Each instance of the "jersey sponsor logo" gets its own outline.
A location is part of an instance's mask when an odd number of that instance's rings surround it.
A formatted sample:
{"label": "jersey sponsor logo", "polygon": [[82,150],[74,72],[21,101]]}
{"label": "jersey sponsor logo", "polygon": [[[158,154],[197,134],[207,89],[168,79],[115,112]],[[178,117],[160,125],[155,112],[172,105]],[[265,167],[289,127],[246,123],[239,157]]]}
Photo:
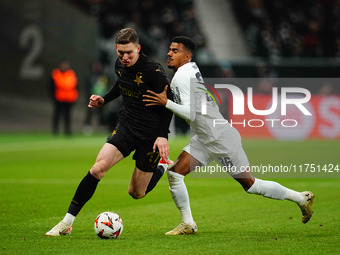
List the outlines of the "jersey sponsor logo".
{"label": "jersey sponsor logo", "polygon": [[[199,81],[203,81],[203,78],[200,72],[196,72],[196,74],[195,75],[197,80]],[[197,68],[197,67],[195,64],[196,68]]]}
{"label": "jersey sponsor logo", "polygon": [[180,91],[179,91],[178,87],[173,88],[175,89],[171,88],[171,90],[173,95],[173,99],[175,103],[180,104],[182,103],[180,95]]}
{"label": "jersey sponsor logo", "polygon": [[129,89],[122,87],[120,83],[119,87],[121,91],[122,95],[123,95],[135,98],[140,98],[141,94],[142,94],[142,92],[138,90],[139,91],[133,91]]}

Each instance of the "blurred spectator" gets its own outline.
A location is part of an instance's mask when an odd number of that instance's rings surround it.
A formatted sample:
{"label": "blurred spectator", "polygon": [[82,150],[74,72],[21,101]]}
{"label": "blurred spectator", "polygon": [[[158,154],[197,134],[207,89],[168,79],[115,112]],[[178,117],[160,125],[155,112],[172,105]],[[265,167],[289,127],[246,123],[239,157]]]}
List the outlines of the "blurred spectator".
{"label": "blurred spectator", "polygon": [[[181,35],[189,36],[195,40],[198,47],[198,49],[206,46],[206,39],[199,25],[194,8],[194,0],[169,0],[164,2],[155,0],[131,0],[127,1],[109,0],[64,0],[83,10],[88,14],[96,18],[99,24],[102,40],[112,40],[115,33],[123,27],[132,27],[138,31],[141,36],[141,42],[143,46],[143,50],[146,54],[160,56],[164,56],[164,52],[169,44],[169,40],[174,36]],[[110,65],[110,62],[104,62],[103,65]]]}
{"label": "blurred spectator", "polygon": [[337,44],[336,39],[340,34],[339,26],[340,22],[340,0],[319,0],[315,1],[305,0],[300,1],[290,0],[231,0],[236,14],[244,32],[250,48],[253,55],[264,57],[272,61],[276,61],[282,57],[330,57],[334,58],[338,57],[339,51]]}
{"label": "blurred spectator", "polygon": [[340,62],[340,34],[336,39],[336,52],[335,57],[338,62]]}
{"label": "blurred spectator", "polygon": [[321,87],[318,92],[318,94],[323,95],[330,95],[335,94],[335,93],[332,86],[328,83],[324,83]]}
{"label": "blurred spectator", "polygon": [[[85,102],[88,102],[91,95],[95,94],[96,95],[101,95],[101,96],[105,95],[109,88],[109,77],[104,73],[103,69],[103,65],[100,60],[96,60],[91,63],[90,67],[90,71],[85,81],[86,93],[86,97]],[[99,118],[98,122],[101,124],[107,124],[102,114],[103,108],[88,108],[87,111],[83,131],[86,134],[92,134],[94,127],[93,117]]]}
{"label": "blurred spectator", "polygon": [[221,61],[219,68],[219,73],[217,77],[229,78],[233,78],[234,77],[234,73],[231,62],[224,60],[226,61]]}
{"label": "blurred spectator", "polygon": [[266,79],[260,79],[255,88],[254,92],[257,94],[272,94],[272,90],[274,86],[273,81],[274,80],[270,79],[264,78]]}
{"label": "blurred spectator", "polygon": [[269,64],[265,62],[261,61],[256,64],[255,74],[254,77],[261,78],[270,78],[274,79],[278,77],[278,74],[274,68]]}
{"label": "blurred spectator", "polygon": [[278,79],[278,75],[274,68],[269,64],[265,62],[261,61],[256,64],[256,70],[255,77],[259,78],[261,79],[257,79],[258,82],[255,87],[254,92],[260,94],[272,94],[272,89],[276,80],[277,77]]}
{"label": "blurred spectator", "polygon": [[78,91],[77,87],[78,81],[75,72],[71,68],[70,64],[68,60],[62,60],[59,65],[58,68],[54,69],[51,74],[49,88],[50,86],[50,93],[54,103],[54,109],[52,127],[53,134],[59,134],[59,125],[62,115],[64,119],[64,131],[66,135],[71,135],[71,110],[72,106],[78,98]]}

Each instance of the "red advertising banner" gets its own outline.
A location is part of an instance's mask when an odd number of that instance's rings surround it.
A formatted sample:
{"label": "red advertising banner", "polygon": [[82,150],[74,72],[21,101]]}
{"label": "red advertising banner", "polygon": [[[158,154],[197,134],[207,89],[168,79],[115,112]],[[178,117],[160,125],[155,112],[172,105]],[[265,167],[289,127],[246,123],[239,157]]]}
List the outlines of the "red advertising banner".
{"label": "red advertising banner", "polygon": [[[281,105],[280,100],[274,113],[267,115],[262,115],[254,114],[248,107],[252,107],[257,110],[266,110],[272,108],[272,95],[260,94],[253,94],[251,103],[245,94],[244,107],[244,115],[233,115],[233,102],[231,96],[229,99],[229,121],[240,133],[244,137],[263,137],[272,138],[280,140],[302,140],[311,138],[326,139],[340,139],[340,96],[336,95],[325,96],[317,95],[312,95],[311,99],[302,105],[312,114],[307,116],[294,104]],[[282,114],[281,106],[287,109],[286,115]]]}

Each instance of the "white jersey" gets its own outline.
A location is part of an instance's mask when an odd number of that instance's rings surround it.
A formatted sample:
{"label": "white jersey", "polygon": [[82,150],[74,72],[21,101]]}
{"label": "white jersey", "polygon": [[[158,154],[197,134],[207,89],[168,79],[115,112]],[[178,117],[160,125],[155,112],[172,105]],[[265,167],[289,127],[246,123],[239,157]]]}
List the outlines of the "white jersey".
{"label": "white jersey", "polygon": [[[198,135],[198,140],[205,144],[213,144],[221,138],[226,129],[230,128],[230,125],[226,125],[214,127],[214,120],[219,119],[224,119],[219,111],[218,107],[207,93],[205,92],[206,88],[203,84],[203,79],[197,66],[193,61],[180,67],[175,74],[170,85],[174,98],[174,102],[168,100],[166,107],[187,121],[194,133]],[[205,115],[202,115],[202,97],[206,102],[207,110]]]}
{"label": "white jersey", "polygon": [[[247,164],[249,163],[242,148],[240,136],[236,129],[227,124],[223,125],[215,125],[214,120],[222,120],[224,119],[218,107],[209,95],[205,92],[206,88],[203,84],[203,79],[198,67],[193,61],[178,68],[172,80],[170,85],[174,98],[175,102],[168,100],[166,107],[173,112],[186,120],[195,134],[190,141],[188,145],[184,150],[188,151],[191,155],[198,159],[201,163],[206,164],[215,159],[224,162],[223,158],[229,157],[234,165]],[[202,114],[202,99],[205,103],[206,107],[206,114]],[[236,159],[240,157],[242,159]]]}

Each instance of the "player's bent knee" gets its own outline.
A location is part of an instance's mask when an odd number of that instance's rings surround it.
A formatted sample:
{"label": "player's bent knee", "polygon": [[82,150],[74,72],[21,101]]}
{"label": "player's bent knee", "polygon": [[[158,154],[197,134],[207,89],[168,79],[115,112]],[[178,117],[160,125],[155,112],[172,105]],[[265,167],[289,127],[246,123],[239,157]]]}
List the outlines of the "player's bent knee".
{"label": "player's bent knee", "polygon": [[108,170],[109,169],[106,169],[104,165],[101,165],[96,163],[91,169],[90,171],[91,175],[92,175],[96,178],[100,180],[101,179],[103,178]]}
{"label": "player's bent knee", "polygon": [[144,197],[145,195],[145,191],[143,192],[136,189],[132,186],[129,186],[128,192],[130,196],[134,199],[140,199]]}
{"label": "player's bent knee", "polygon": [[136,199],[140,199],[144,197],[145,195],[145,191],[144,193],[135,191],[130,191],[129,189],[129,194],[132,198]]}

